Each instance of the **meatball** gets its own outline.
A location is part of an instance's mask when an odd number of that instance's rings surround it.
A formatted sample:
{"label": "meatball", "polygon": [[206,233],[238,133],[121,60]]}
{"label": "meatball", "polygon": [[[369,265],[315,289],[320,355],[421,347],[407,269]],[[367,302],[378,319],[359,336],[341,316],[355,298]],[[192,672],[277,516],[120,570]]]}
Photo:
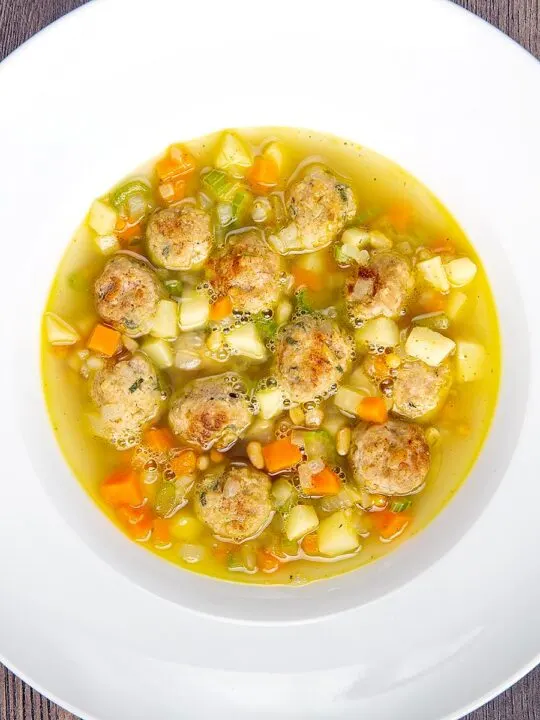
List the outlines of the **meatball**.
{"label": "meatball", "polygon": [[295,403],[303,403],[325,395],[340,381],[349,368],[352,360],[352,344],[349,337],[343,333],[334,321],[321,315],[304,315],[294,320],[280,330],[276,344],[276,376],[287,397]]}
{"label": "meatball", "polygon": [[217,296],[229,295],[234,309],[255,314],[271,307],[277,303],[281,290],[280,279],[281,261],[278,255],[272,251],[258,230],[251,230],[230,236],[224,250],[208,263],[213,274],[212,285]]}
{"label": "meatball", "polygon": [[407,361],[401,364],[396,371],[393,387],[394,412],[406,418],[413,420],[429,420],[439,410],[446,399],[452,383],[452,373],[449,363],[444,363],[436,367],[432,367],[419,360],[417,361]]}
{"label": "meatball", "polygon": [[131,358],[110,363],[95,374],[90,389],[90,397],[100,410],[102,428],[104,437],[120,448],[125,448],[136,444],[142,430],[158,418],[162,411],[167,394],[161,386],[156,368],[146,356],[137,352]]}
{"label": "meatball", "polygon": [[320,166],[312,166],[302,178],[291,185],[286,194],[286,207],[292,222],[284,231],[289,235],[293,232],[297,244],[304,249],[319,249],[331,243],[354,216],[356,211],[356,202],[351,188],[337,178],[328,170]]}
{"label": "meatball", "polygon": [[94,288],[95,303],[98,314],[107,322],[123,333],[134,338],[150,332],[159,301],[164,297],[164,291],[157,276],[149,264],[129,254],[120,253],[111,258],[106,264],[101,274],[96,280]]}
{"label": "meatball", "polygon": [[179,206],[157,209],[150,218],[146,230],[146,243],[149,256],[156,265],[170,270],[184,271],[200,267],[208,257],[213,244],[213,234],[210,215],[192,204],[186,203]]}
{"label": "meatball", "polygon": [[238,543],[255,537],[268,525],[273,515],[273,504],[271,498],[271,480],[266,474],[248,466],[231,465],[220,475],[207,475],[198,486],[195,493],[195,509],[201,520],[220,538]]}
{"label": "meatball", "polygon": [[186,442],[195,444],[206,450],[217,442],[224,447],[228,446],[238,438],[251,422],[252,414],[242,379],[238,376],[227,374],[197,379],[188,385],[172,403],[169,414],[169,423],[174,433]]}
{"label": "meatball", "polygon": [[355,321],[364,321],[380,316],[385,316],[390,318],[398,316],[408,300],[414,286],[414,277],[410,266],[406,259],[393,253],[381,253],[373,255],[369,264],[357,266],[347,279],[345,287],[345,296],[350,314]]}
{"label": "meatball", "polygon": [[390,495],[405,495],[417,490],[424,482],[430,466],[430,452],[423,430],[418,426],[399,420],[389,420],[384,424],[367,426],[361,423],[353,430],[349,459],[356,481],[369,492]]}

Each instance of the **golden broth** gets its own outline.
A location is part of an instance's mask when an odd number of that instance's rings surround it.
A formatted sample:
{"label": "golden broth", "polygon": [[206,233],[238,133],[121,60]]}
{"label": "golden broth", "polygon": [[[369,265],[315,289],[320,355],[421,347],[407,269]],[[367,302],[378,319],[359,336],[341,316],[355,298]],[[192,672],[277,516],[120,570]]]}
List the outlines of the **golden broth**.
{"label": "golden broth", "polygon": [[[225,579],[259,583],[300,583],[351,570],[380,557],[426,525],[443,507],[467,476],[479,453],[489,428],[496,402],[500,372],[499,334],[493,296],[479,258],[453,217],[424,186],[392,162],[356,144],[308,131],[277,128],[240,130],[239,135],[254,147],[255,152],[270,139],[278,140],[287,149],[283,176],[288,178],[309,160],[323,163],[352,185],[357,201],[359,222],[371,229],[381,228],[393,238],[395,246],[407,241],[417,253],[423,248],[454,247],[458,256],[466,255],[478,265],[478,271],[472,283],[463,290],[468,296],[467,305],[446,333],[450,338],[463,337],[477,341],[484,346],[486,353],[483,377],[474,383],[454,384],[449,399],[440,414],[431,424],[439,430],[441,441],[432,451],[432,465],[424,489],[412,497],[411,520],[400,536],[389,542],[382,542],[374,531],[362,540],[361,549],[345,559],[310,558],[299,548],[296,559],[286,558],[274,572],[243,572],[234,567],[227,549],[218,549],[208,528],[188,542],[204,547],[203,557],[196,563],[185,562],[180,553],[183,542],[174,538],[169,548],[156,548],[151,538],[143,544],[161,556],[186,568]],[[94,240],[95,234],[85,221],[75,235],[59,267],[45,311],[57,314],[78,331],[83,340],[74,347],[51,347],[44,333],[42,347],[43,378],[46,401],[59,444],[75,475],[104,512],[124,530],[113,509],[105,504],[99,492],[100,483],[119,463],[119,452],[106,442],[92,435],[86,416],[89,406],[87,381],[79,372],[86,359],[77,355],[98,319],[93,302],[92,285],[107,259],[99,250]],[[244,359],[234,358],[228,363],[206,362],[200,374],[209,375],[237,369],[255,379],[268,375],[268,364],[250,366]],[[218,133],[184,144],[196,159],[199,170],[212,165],[219,137]],[[310,294],[314,307],[321,308],[335,302],[341,292],[337,280],[334,287]],[[170,374],[177,387],[198,374],[174,369]],[[337,267],[328,248],[328,278],[344,272]],[[415,314],[422,312],[417,295],[412,302],[413,309],[400,323],[400,328]],[[152,163],[140,168],[134,175],[151,177]],[[145,484],[145,492],[150,503],[156,488]],[[179,511],[181,516],[192,516],[191,503]],[[286,260],[289,266],[297,261],[298,255]],[[267,541],[272,528],[262,534]]]}

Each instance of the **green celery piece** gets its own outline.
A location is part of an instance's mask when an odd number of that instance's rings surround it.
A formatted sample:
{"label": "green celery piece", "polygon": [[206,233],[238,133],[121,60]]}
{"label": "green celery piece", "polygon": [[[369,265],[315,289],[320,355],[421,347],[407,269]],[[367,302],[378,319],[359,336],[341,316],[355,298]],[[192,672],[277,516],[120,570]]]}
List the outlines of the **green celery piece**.
{"label": "green celery piece", "polygon": [[139,194],[149,198],[152,192],[152,188],[146,183],[140,180],[133,180],[125,183],[116,189],[112,194],[110,200],[111,204],[118,210],[122,208],[131,196]]}
{"label": "green celery piece", "polygon": [[304,447],[309,460],[322,459],[327,464],[334,464],[336,456],[335,442],[328,431],[324,430],[305,431],[303,436],[304,442]]}
{"label": "green celery piece", "polygon": [[220,170],[213,169],[202,177],[202,181],[205,186],[213,195],[216,199],[230,201],[234,196],[239,187],[239,183],[230,180],[228,175]]}
{"label": "green celery piece", "polygon": [[398,499],[392,501],[389,508],[391,512],[396,513],[404,512],[406,510],[412,505],[412,500],[408,499]]}

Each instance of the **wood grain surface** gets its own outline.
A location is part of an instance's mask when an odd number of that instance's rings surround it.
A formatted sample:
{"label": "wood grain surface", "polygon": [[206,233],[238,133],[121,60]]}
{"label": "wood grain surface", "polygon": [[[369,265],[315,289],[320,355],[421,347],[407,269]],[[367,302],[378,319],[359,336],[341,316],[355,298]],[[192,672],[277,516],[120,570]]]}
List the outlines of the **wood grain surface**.
{"label": "wood grain surface", "polygon": [[[39,30],[69,11],[85,4],[86,0],[0,0],[0,60]],[[453,0],[459,5],[468,9],[493,24],[540,58],[540,0]],[[0,720],[76,720],[75,716],[61,709],[0,665]],[[540,720],[540,666],[521,681],[497,698],[468,716],[465,720]]]}

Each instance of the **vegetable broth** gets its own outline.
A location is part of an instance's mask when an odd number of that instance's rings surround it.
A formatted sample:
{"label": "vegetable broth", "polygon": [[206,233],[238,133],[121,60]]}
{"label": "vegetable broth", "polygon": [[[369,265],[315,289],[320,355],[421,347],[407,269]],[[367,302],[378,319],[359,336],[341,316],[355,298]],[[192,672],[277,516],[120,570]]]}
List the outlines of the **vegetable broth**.
{"label": "vegetable broth", "polygon": [[[423,528],[442,509],[468,475],[480,451],[494,414],[500,375],[499,333],[493,297],[481,261],[453,217],[423,185],[389,160],[361,146],[325,135],[297,129],[266,128],[235,131],[253,164],[227,171],[228,180],[248,190],[250,205],[241,218],[227,224],[230,202],[213,196],[200,177],[216,165],[224,135],[219,133],[181,144],[194,160],[195,168],[169,183],[163,168],[159,190],[154,161],[128,176],[148,181],[152,196],[138,224],[118,210],[114,229],[101,235],[91,227],[92,213],[83,221],[59,266],[46,307],[46,317],[61,318],[76,332],[77,340],[51,344],[46,322],[43,329],[42,362],[46,402],[58,441],[73,472],[96,503],[123,532],[162,557],[185,568],[224,579],[256,583],[299,584],[348,571],[380,557]],[[189,197],[212,215],[215,253],[243,228],[262,228],[267,241],[282,232],[275,216],[281,207],[285,226],[289,219],[283,195],[312,165],[328,168],[339,181],[351,188],[356,199],[355,215],[326,247],[309,252],[296,250],[280,256],[282,292],[270,319],[256,314],[256,348],[265,347],[265,360],[239,354],[220,360],[207,341],[229,327],[251,327],[252,317],[227,316],[215,322],[208,320],[193,330],[180,329],[173,341],[165,340],[174,355],[173,366],[161,369],[177,394],[195,378],[236,372],[246,379],[248,394],[256,392],[267,378],[274,378],[275,326],[284,299],[294,308],[306,303],[309,314],[331,316],[355,344],[354,359],[337,384],[353,391],[352,398],[376,397],[377,407],[392,413],[392,399],[365,372],[366,354],[384,360],[397,354],[390,347],[363,345],[358,334],[370,321],[352,324],[343,303],[344,285],[359,261],[346,253],[368,251],[371,263],[378,250],[403,256],[412,269],[416,284],[403,312],[392,320],[400,333],[398,359],[406,363],[411,329],[423,327],[459,343],[447,357],[454,377],[449,393],[429,420],[405,420],[421,427],[430,444],[430,469],[422,485],[408,493],[368,493],[354,480],[348,458],[337,453],[324,463],[339,479],[340,492],[350,487],[352,496],[336,500],[337,493],[320,496],[303,493],[296,467],[271,475],[274,487],[279,478],[287,478],[299,504],[316,508],[319,523],[337,512],[344,512],[358,539],[358,547],[332,557],[319,555],[317,527],[292,541],[283,533],[292,507],[278,509],[258,536],[241,543],[215,536],[196,512],[191,488],[185,504],[162,517],[155,512],[157,496],[164,484],[163,476],[137,468],[137,477],[151,520],[137,533],[137,517],[132,510],[128,518],[104,499],[102,484],[118,467],[129,467],[133,450],[120,450],[96,435],[89,419],[97,413],[89,395],[89,382],[109,360],[87,346],[95,325],[103,322],[96,310],[93,292],[94,282],[116,250],[148,257],[145,243],[130,226],[139,225],[143,234],[151,209],[181,204]],[[256,402],[250,426],[232,446],[220,454],[195,446],[198,468],[192,474],[196,485],[206,473],[218,473],[231,462],[249,466],[249,443],[260,443],[263,449],[279,438],[314,431],[335,446],[340,428],[354,428],[359,419],[336,405],[335,389],[319,404],[289,402],[275,417],[264,419]],[[440,257],[447,277],[463,269],[451,261],[467,258],[475,265],[475,277],[442,290],[424,276],[421,263]],[[206,282],[206,267],[185,271],[158,270],[160,280],[177,293],[176,281],[185,293]],[[253,179],[254,158],[264,157],[271,142],[279,152],[279,179],[268,187]],[[482,350],[481,373],[463,366],[458,357],[463,340]],[[382,537],[381,512],[407,518],[391,537]],[[124,357],[147,346],[146,336],[122,339],[117,357]],[[306,428],[305,417],[312,407],[323,412],[322,425]],[[362,229],[353,239],[368,237],[366,247],[343,241],[348,228]],[[194,446],[175,438],[173,451]],[[167,428],[167,411],[153,425]],[[269,219],[265,223],[258,211],[258,198]],[[114,195],[108,193],[101,199],[108,208]],[[175,294],[163,296],[183,306]],[[187,370],[190,356],[199,364]],[[162,521],[158,531],[152,523],[158,516]],[[293,422],[295,407],[304,414]],[[113,253],[106,246],[110,235]]]}

